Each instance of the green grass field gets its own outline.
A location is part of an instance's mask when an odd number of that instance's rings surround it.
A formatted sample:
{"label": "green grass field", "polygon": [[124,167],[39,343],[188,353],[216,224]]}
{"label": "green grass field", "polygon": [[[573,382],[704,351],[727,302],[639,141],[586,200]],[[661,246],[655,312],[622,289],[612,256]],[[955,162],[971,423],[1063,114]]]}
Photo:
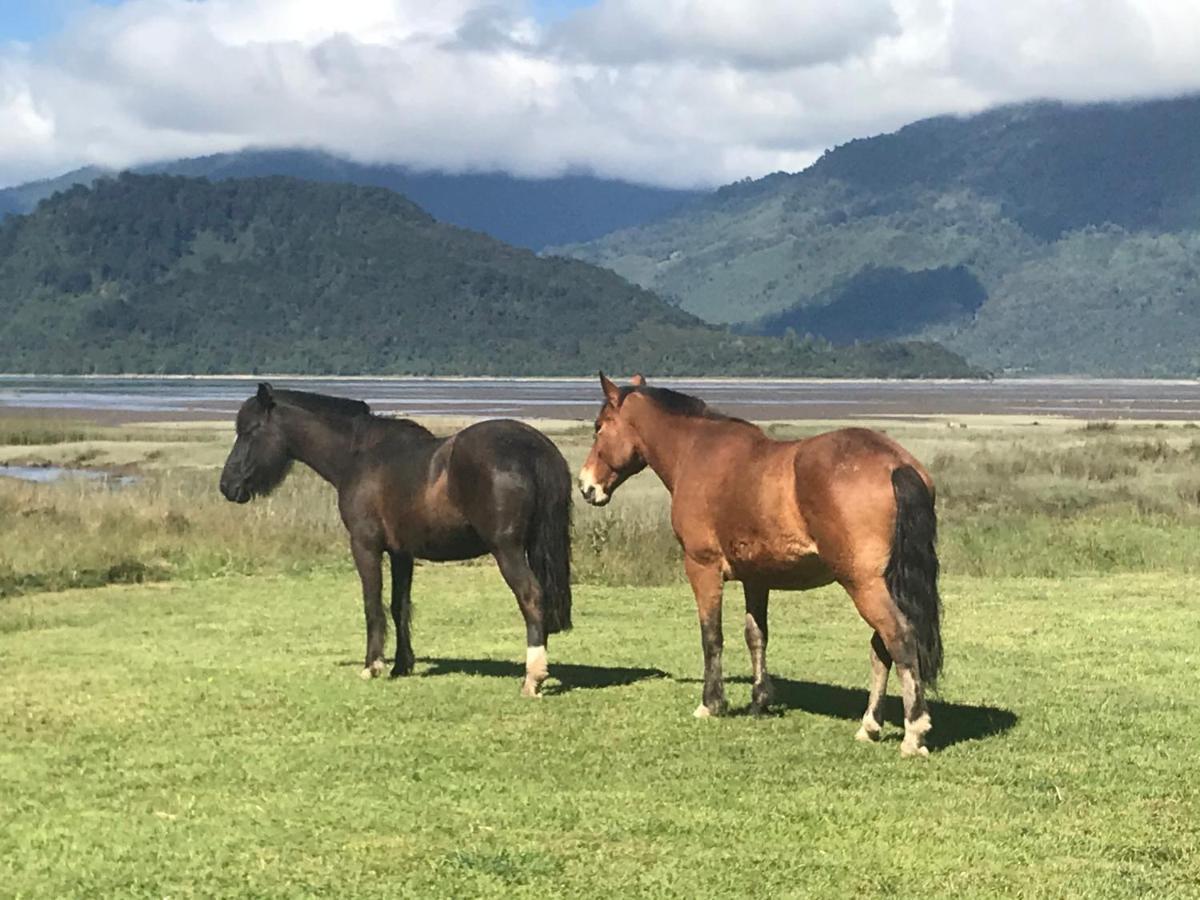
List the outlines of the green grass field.
{"label": "green grass field", "polygon": [[[1200,831],[1198,703],[1190,684],[1197,663],[1194,578],[1127,576],[1067,580],[950,578],[945,582],[949,660],[928,761],[900,760],[897,703],[885,743],[866,747],[851,740],[865,701],[866,631],[839,590],[777,595],[769,657],[781,700],[778,716],[695,721],[700,654],[690,599],[682,588],[580,588],[575,631],[552,642],[552,680],[542,701],[518,697],[522,635],[514,603],[490,568],[425,566],[416,573],[418,675],[407,680],[359,680],[361,625],[354,579],[341,575],[213,579],[162,586],[115,587],[18,598],[0,607],[0,883],[8,896],[376,895],[413,897],[818,896],[1195,897]],[[747,674],[736,592],[726,614],[728,675]],[[730,685],[735,709],[749,702],[745,681]]]}
{"label": "green grass field", "polygon": [[[328,487],[300,471],[270,500],[239,508],[217,497],[214,472],[226,453],[228,426],[105,428],[85,424],[0,421],[0,461],[95,465],[136,472],[143,480],[121,491],[83,482],[31,486],[0,477],[0,896],[245,896],[596,897],[841,896],[1200,897],[1200,701],[1190,685],[1200,656],[1195,598],[1200,587],[1200,432],[1187,426],[977,420],[885,425],[930,466],[938,480],[948,660],[927,761],[899,759],[899,701],[881,747],[851,740],[866,702],[867,632],[840,589],[773,596],[770,661],[779,700],[777,716],[696,721],[701,657],[695,615],[666,519],[665,496],[650,474],[632,480],[604,510],[576,509],[576,631],[553,640],[547,698],[520,699],[524,633],[514,602],[491,563],[419,567],[415,584],[417,676],[401,681],[360,682],[363,630],[358,590]],[[726,672],[735,711],[749,703],[739,586],[730,585],[726,607]],[[587,429],[558,427],[557,438],[574,466],[586,451]],[[780,436],[812,433],[829,425],[777,426]]]}

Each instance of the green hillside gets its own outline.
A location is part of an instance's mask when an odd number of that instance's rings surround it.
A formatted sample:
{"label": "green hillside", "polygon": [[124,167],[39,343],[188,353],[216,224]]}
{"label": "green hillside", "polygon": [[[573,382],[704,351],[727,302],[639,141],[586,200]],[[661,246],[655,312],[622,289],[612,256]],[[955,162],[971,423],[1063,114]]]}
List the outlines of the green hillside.
{"label": "green hillside", "polygon": [[1045,103],[998,109],[975,117],[927,119],[889,135],[851,142],[830,152],[805,172],[737,183],[659,223],[615,233],[592,243],[564,248],[562,252],[607,266],[711,321],[752,323],[748,330],[778,333],[788,328],[836,339],[908,337],[937,339],[989,370],[1108,375],[1191,375],[1200,373],[1200,124],[1200,97],[1139,103],[1079,106]]}
{"label": "green hillside", "polygon": [[9,217],[0,228],[0,370],[14,372],[237,372],[467,374],[582,374],[602,367],[669,374],[952,375],[970,373],[961,359],[935,345],[867,345],[836,350],[818,341],[738,336],[710,326],[603,269],[568,259],[545,259],[479,234],[439,223],[411,202],[390,190],[272,178],[210,182],[182,177],[125,175],[55,194],[30,215]]}

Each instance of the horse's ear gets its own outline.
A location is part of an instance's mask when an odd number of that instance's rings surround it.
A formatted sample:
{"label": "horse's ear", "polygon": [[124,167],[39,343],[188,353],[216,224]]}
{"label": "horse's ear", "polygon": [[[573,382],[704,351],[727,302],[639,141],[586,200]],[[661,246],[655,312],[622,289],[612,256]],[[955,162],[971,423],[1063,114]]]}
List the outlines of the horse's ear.
{"label": "horse's ear", "polygon": [[631,384],[635,387],[641,387],[646,385],[646,378],[640,373],[635,373],[631,379]]}
{"label": "horse's ear", "polygon": [[617,385],[610,380],[601,370],[599,376],[601,385],[607,401],[611,405],[615,408],[619,405],[620,395],[620,390]]}
{"label": "horse's ear", "polygon": [[267,410],[273,408],[275,404],[273,393],[273,389],[269,383],[260,381],[256,396],[259,403]]}

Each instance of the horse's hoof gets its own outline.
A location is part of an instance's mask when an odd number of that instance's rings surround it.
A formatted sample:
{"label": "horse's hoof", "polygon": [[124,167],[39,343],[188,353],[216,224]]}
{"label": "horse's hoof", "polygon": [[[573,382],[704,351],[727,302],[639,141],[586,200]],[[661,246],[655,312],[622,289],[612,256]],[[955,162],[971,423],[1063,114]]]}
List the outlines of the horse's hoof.
{"label": "horse's hoof", "polygon": [[774,690],[773,683],[769,677],[765,677],[763,681],[755,685],[752,690],[751,697],[751,711],[756,711],[766,712],[774,700]]}
{"label": "horse's hoof", "polygon": [[902,742],[900,750],[900,753],[903,758],[928,758],[929,754],[929,748],[923,745],[912,745],[907,742]]}
{"label": "horse's hoof", "polygon": [[924,737],[931,729],[930,713],[926,712],[913,721],[905,720],[905,736],[901,745],[901,755],[905,757],[928,757],[929,751],[924,745]]}
{"label": "horse's hoof", "polygon": [[875,743],[881,741],[881,730],[869,730],[864,726],[860,726],[854,737],[856,741],[867,743]]}
{"label": "horse's hoof", "polygon": [[360,673],[360,677],[364,680],[368,680],[381,676],[385,668],[385,664],[382,659],[377,659],[368,666],[363,669]]}
{"label": "horse's hoof", "polygon": [[405,669],[399,666],[393,666],[390,672],[390,677],[393,678],[405,677],[411,674],[411,669]]}
{"label": "horse's hoof", "polygon": [[760,717],[769,714],[769,706],[764,703],[752,703],[749,709],[750,715],[756,717]]}
{"label": "horse's hoof", "polygon": [[712,716],[711,712],[705,704],[701,704],[694,710],[693,716],[698,719],[708,718]]}
{"label": "horse's hoof", "polygon": [[522,686],[521,691],[521,696],[530,698],[539,699],[543,696],[540,691],[540,683],[531,683],[528,679]]}

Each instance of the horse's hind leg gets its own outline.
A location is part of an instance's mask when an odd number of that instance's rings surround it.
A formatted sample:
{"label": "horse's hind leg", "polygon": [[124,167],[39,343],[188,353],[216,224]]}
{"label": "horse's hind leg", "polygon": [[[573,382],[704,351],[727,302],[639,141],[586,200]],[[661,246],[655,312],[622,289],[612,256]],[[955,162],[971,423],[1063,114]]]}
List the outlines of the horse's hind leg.
{"label": "horse's hind leg", "polygon": [[[875,630],[883,649],[895,664],[902,688],[905,719],[905,734],[901,747],[901,756],[929,756],[924,737],[932,726],[919,673],[916,641],[909,624],[892,599],[885,582],[881,578],[866,585],[853,588],[850,593],[861,616]],[[876,658],[880,664],[884,662],[873,639],[873,679],[870,705],[863,721],[864,729],[869,730],[867,715],[875,719],[876,713],[874,707],[878,703],[880,715],[887,674],[887,665],[876,666]]]}
{"label": "horse's hind leg", "polygon": [[859,741],[874,742],[880,739],[884,718],[884,707],[886,696],[886,687],[892,664],[892,657],[888,652],[881,636],[877,632],[871,637],[870,646],[871,680],[868,704],[862,720],[862,725],[854,737]]}
{"label": "horse's hind leg", "polygon": [[750,656],[753,674],[753,683],[751,699],[751,714],[759,714],[766,711],[772,699],[772,685],[766,662],[766,651],[768,640],[768,607],[769,589],[746,582],[744,586],[746,611],[745,628],[745,637]]}
{"label": "horse's hind leg", "polygon": [[410,630],[411,618],[411,589],[413,573],[413,558],[411,554],[390,552],[392,590],[391,611],[395,628],[396,642],[396,651],[394,664],[391,673],[392,677],[404,676],[411,673],[415,663],[415,659],[411,644]]}
{"label": "horse's hind leg", "polygon": [[365,661],[361,677],[368,679],[381,675],[385,667],[383,646],[386,633],[386,620],[382,602],[382,553],[358,540],[352,540],[351,544],[353,557],[361,580],[367,637]]}
{"label": "horse's hind leg", "polygon": [[540,697],[540,685],[548,676],[548,667],[542,609],[542,590],[527,560],[524,548],[519,542],[505,542],[493,551],[504,579],[515,595],[526,625],[527,634],[526,675],[521,691],[523,696]]}

